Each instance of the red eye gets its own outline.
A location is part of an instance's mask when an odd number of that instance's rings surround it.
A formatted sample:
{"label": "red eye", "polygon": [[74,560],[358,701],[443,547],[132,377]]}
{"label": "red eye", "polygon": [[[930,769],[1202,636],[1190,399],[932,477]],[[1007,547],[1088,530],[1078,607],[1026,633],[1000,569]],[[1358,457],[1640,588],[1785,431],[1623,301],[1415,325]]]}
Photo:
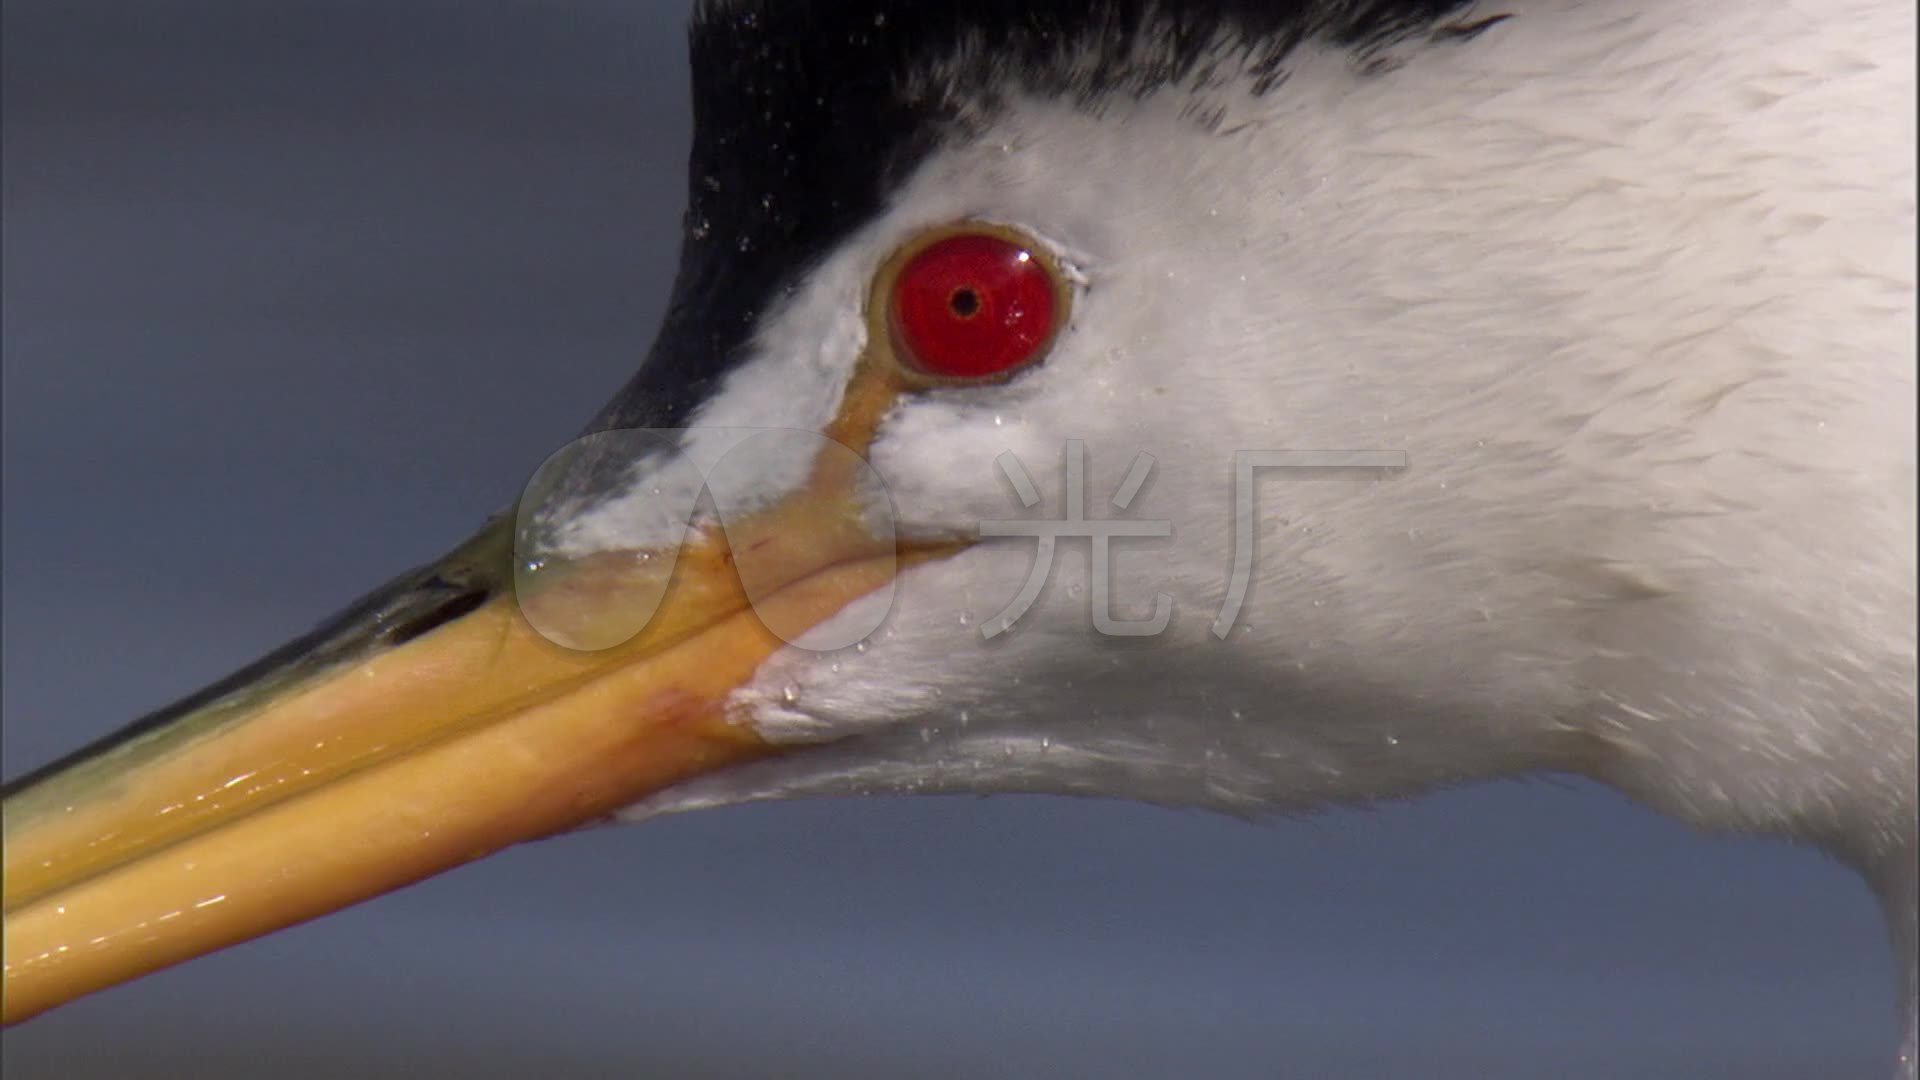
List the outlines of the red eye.
{"label": "red eye", "polygon": [[997,235],[970,232],[936,241],[912,257],[895,278],[889,314],[895,339],[909,365],[933,376],[962,379],[983,378],[1005,373],[1037,358],[1055,326],[1055,291],[1051,274],[1031,250]]}

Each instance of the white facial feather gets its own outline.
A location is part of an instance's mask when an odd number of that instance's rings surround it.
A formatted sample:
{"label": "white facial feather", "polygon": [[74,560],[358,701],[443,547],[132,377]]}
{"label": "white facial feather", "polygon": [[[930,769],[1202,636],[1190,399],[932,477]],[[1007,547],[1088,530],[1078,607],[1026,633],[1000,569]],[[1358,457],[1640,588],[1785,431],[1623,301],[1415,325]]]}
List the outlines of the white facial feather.
{"label": "white facial feather", "polygon": [[[1244,811],[1394,795],[1449,781],[1539,769],[1584,771],[1693,822],[1811,838],[1877,877],[1909,947],[1913,932],[1915,459],[1913,19],[1905,5],[1527,5],[1472,44],[1421,48],[1401,70],[1363,77],[1343,54],[1295,55],[1285,85],[1258,98],[1230,80],[1201,94],[1178,88],[1090,111],[1018,93],[978,137],[935,154],[763,327],[757,358],[737,371],[700,420],[819,427],[851,372],[868,276],[918,229],[977,216],[1044,236],[1085,278],[1068,328],[1045,363],[1005,385],[928,393],[899,403],[871,451],[902,532],[970,530],[985,520],[1060,517],[1064,444],[1085,442],[1088,516],[1170,520],[1171,537],[1115,541],[1114,616],[1143,618],[1158,591],[1173,597],[1172,625],[1155,638],[1108,638],[1092,630],[1087,539],[1062,538],[1046,589],[1010,630],[988,641],[980,630],[1019,590],[1035,559],[1033,539],[1000,538],[904,575],[881,631],[855,649],[780,652],[736,698],[737,716],[774,742],[819,744],[805,753],[697,778],[633,808],[633,816],[748,799],[877,791],[1037,791],[1115,795]],[[1232,566],[1232,455],[1262,448],[1403,450],[1410,466],[1391,476],[1260,481],[1257,560],[1240,621],[1224,642],[1211,635]],[[1141,451],[1155,459],[1151,477],[1123,515],[1108,500]],[[1044,499],[1027,510],[994,462],[1011,451]],[[871,623],[870,600],[841,617]]]}
{"label": "white facial feather", "polygon": [[[859,654],[783,654],[743,698],[747,716],[772,738],[813,741],[1004,714],[1007,728],[1102,738],[1177,716],[1218,717],[1193,697],[1197,655],[1285,747],[1270,772],[1228,802],[1364,797],[1521,765],[1620,769],[1609,778],[1695,820],[1815,831],[1864,826],[1893,838],[1912,805],[1861,805],[1860,770],[1912,756],[1912,733],[1891,722],[1911,699],[1912,626],[1898,617],[1912,591],[1912,372],[1910,122],[1879,111],[1911,88],[1903,11],[1742,11],[1739,21],[1564,5],[1526,10],[1469,46],[1420,50],[1401,71],[1362,78],[1341,54],[1298,56],[1286,86],[1258,99],[1229,83],[1197,99],[1180,89],[1086,113],[1061,102],[1018,98],[983,135],[932,158],[879,218],[837,251],[761,332],[762,355],[737,371],[700,420],[819,426],[851,371],[867,276],[915,230],[969,216],[1012,222],[1057,242],[1089,280],[1048,363],[1005,386],[929,393],[897,407],[872,453],[903,529],[945,530],[1056,511],[1063,441],[1086,441],[1095,517],[1139,450],[1157,463],[1129,516],[1173,521],[1172,539],[1118,542],[1118,601],[1141,613],[1155,590],[1175,596],[1175,626],[1150,645],[1101,639],[1085,611],[1085,541],[1064,540],[1051,588],[1003,641],[983,642],[976,626],[1016,592],[1032,560],[1032,541],[1001,541],[907,576],[885,634]],[[1240,628],[1224,645],[1206,638],[1230,567],[1232,452],[1268,448],[1404,449],[1412,467],[1382,482],[1264,480],[1257,578]],[[1026,512],[993,465],[1003,450],[1019,456],[1050,501]],[[1288,762],[1315,738],[1366,748],[1293,777]],[[1220,791],[1149,775],[1143,796],[1220,802]],[[1335,714],[1313,715],[1323,695],[1353,699]]]}
{"label": "white facial feather", "polygon": [[[781,652],[736,699],[738,716],[773,741],[827,745],[671,788],[634,814],[777,796],[903,790],[1080,792],[1245,810],[1389,796],[1452,780],[1534,769],[1582,770],[1691,821],[1812,838],[1868,867],[1910,864],[1914,841],[1915,443],[1913,19],[1906,5],[1526,5],[1472,44],[1420,48],[1401,70],[1363,77],[1342,54],[1296,55],[1286,84],[1261,98],[1235,84],[1114,101],[1095,113],[1017,93],[981,135],[933,155],[878,218],[839,249],[762,330],[759,351],[700,419],[818,427],[851,373],[867,276],[916,230],[972,216],[1012,223],[1056,243],[1087,280],[1048,361],[1005,385],[923,394],[895,408],[871,452],[902,531],[971,529],[983,521],[1060,516],[1064,442],[1085,441],[1089,516],[1170,520],[1172,537],[1116,541],[1115,616],[1142,618],[1159,591],[1174,598],[1171,627],[1151,639],[1096,635],[1088,611],[1088,540],[1063,538],[1047,588],[1011,631],[986,641],[980,626],[1020,590],[1035,542],[1000,538],[905,574],[883,629],[858,649]],[[1404,450],[1410,467],[1390,477],[1262,480],[1253,582],[1239,624],[1224,642],[1210,635],[1232,566],[1232,455],[1262,448]],[[1155,459],[1151,478],[1123,515],[1107,500],[1142,450]],[[1026,510],[994,461],[1012,451],[1045,499]]]}

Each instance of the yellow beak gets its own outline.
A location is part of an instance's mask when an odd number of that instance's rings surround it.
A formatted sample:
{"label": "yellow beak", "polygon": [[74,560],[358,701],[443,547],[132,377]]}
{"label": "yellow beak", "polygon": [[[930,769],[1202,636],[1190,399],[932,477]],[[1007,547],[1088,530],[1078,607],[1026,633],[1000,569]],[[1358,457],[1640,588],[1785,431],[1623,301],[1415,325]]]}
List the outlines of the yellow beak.
{"label": "yellow beak", "polygon": [[[351,619],[211,698],[8,793],[5,803],[4,988],[0,1014],[8,1024],[120,982],[395,889],[505,847],[591,822],[683,778],[779,751],[727,717],[726,700],[795,629],[813,625],[894,578],[898,564],[954,550],[954,544],[902,547],[869,531],[844,460],[823,454],[802,490],[721,530],[693,530],[673,559],[596,555],[569,567],[559,586],[530,598],[499,586],[511,576],[511,523],[500,521],[413,581],[453,582],[472,609],[398,645],[380,617]],[[573,626],[618,618],[634,596],[660,599],[645,629],[616,647],[585,653],[556,644],[533,628],[557,607]],[[897,386],[864,368],[828,435],[862,449]]]}

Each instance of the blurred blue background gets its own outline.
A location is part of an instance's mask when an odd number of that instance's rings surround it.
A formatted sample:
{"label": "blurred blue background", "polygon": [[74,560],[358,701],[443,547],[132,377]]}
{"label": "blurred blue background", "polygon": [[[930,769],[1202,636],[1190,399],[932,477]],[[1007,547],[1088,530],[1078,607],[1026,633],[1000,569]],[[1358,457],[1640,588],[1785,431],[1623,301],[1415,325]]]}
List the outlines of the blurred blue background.
{"label": "blurred blue background", "polygon": [[[1697,836],[1590,785],[1542,782],[1459,791],[1384,810],[1262,825],[1126,805],[1037,798],[885,800],[748,807],[583,834],[526,847],[349,911],[89,999],[4,1035],[9,1077],[246,1076],[1057,1076],[1873,1078],[1887,1075],[1893,1038],[1891,961],[1868,893],[1837,865],[1779,844]],[[14,776],[246,662],[399,568],[436,554],[505,502],[639,362],[659,317],[676,252],[689,125],[682,4],[504,0],[6,0],[4,36],[4,749]]]}

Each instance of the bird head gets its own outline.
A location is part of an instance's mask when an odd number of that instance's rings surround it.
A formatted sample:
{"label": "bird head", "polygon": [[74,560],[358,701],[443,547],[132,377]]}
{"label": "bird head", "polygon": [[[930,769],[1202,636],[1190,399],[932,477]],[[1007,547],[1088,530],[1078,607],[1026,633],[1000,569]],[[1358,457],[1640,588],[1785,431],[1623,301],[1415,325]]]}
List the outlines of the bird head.
{"label": "bird head", "polygon": [[1083,0],[1059,4],[709,3],[694,19],[695,131],[681,269],[659,339],[629,385],[478,536],[248,670],[8,788],[6,1016],[13,1020],[99,987],[383,892],[514,843],[597,822],[755,799],[910,791],[1084,793],[1250,812],[1397,796],[1447,782],[1544,769],[1598,776],[1692,820],[1810,836],[1864,861],[1912,841],[1912,792],[1859,782],[1875,763],[1913,761],[1912,702],[1912,400],[1911,331],[1889,315],[1912,252],[1883,231],[1884,192],[1911,164],[1821,111],[1885,92],[1899,64],[1808,74],[1808,95],[1754,106],[1749,76],[1786,49],[1873,47],[1834,20],[1805,19],[1700,65],[1701,33],[1567,4],[1509,15],[1462,4],[1170,6]]}

